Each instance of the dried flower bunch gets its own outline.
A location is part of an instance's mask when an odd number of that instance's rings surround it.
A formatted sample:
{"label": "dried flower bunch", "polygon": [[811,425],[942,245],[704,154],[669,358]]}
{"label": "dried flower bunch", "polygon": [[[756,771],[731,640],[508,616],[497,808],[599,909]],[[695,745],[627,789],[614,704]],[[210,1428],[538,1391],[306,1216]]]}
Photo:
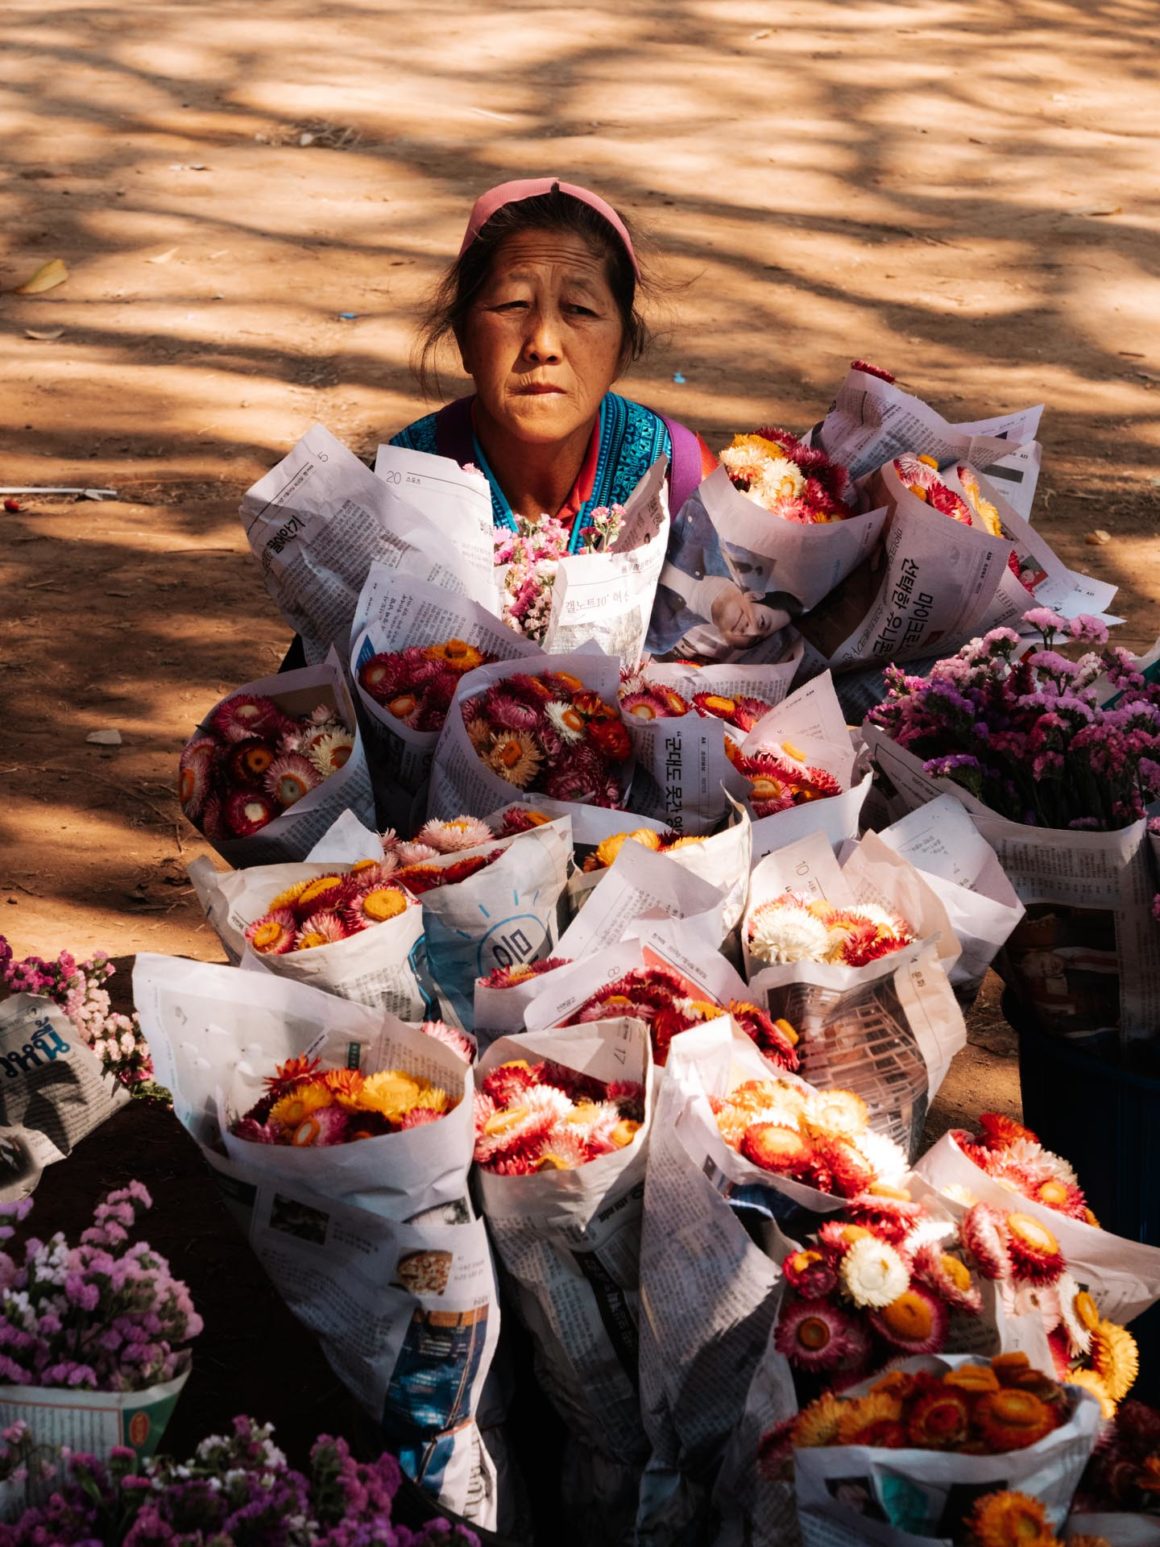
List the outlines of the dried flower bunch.
{"label": "dried flower bunch", "polygon": [[698,692],[687,698],[672,687],[649,680],[644,674],[628,674],[620,686],[620,701],[622,710],[627,716],[646,724],[658,719],[677,718],[694,712],[703,717],[716,717],[743,734],[747,734],[774,706],[758,697],[739,697],[704,691]]}
{"label": "dried flower bunch", "polygon": [[805,961],[862,967],[911,943],[915,938],[912,928],[904,919],[875,904],[834,905],[822,898],[806,898],[790,890],[755,907],[746,926],[749,953],[757,962],[777,965]]}
{"label": "dried flower bunch", "polygon": [[967,497],[960,496],[941,478],[938,461],[928,455],[909,452],[897,457],[892,464],[895,473],[910,493],[936,511],[966,526],[982,528],[996,538],[1004,535],[997,507],[983,495],[973,470],[966,464],[955,466],[955,475],[961,481]]}
{"label": "dried flower bunch", "polygon": [[773,1020],[762,1008],[742,1000],[724,1004],[692,997],[680,976],[668,969],[660,966],[636,968],[591,995],[572,1016],[569,1025],[618,1017],[641,1019],[648,1026],[655,1064],[665,1066],[673,1037],[691,1027],[730,1014],[736,1024],[778,1068],[797,1069],[797,1033],[787,1020]]}
{"label": "dried flower bunch", "polygon": [[[998,628],[934,665],[927,677],[909,677],[898,667],[886,667],[887,699],[870,712],[869,721],[923,762],[927,773],[957,782],[994,811],[1019,823],[1054,828],[1113,830],[1145,817],[1149,804],[1160,797],[1160,685],[1148,681],[1123,649],[1070,661],[1052,647],[1058,639],[1102,644],[1108,635],[1103,622],[1085,615],[1066,621],[1045,607],[1025,613],[1024,624],[1040,633],[1043,648],[1031,649],[1012,629]],[[1101,703],[1094,685],[1105,673],[1115,698]]]}
{"label": "dried flower bunch", "polygon": [[1160,1514],[1160,1411],[1132,1399],[1123,1403],[1099,1437],[1080,1486],[1078,1507],[1091,1512],[1109,1511]]}
{"label": "dried flower bunch", "polygon": [[843,520],[853,513],[850,503],[851,489],[848,471],[818,448],[809,447],[784,429],[765,426],[753,434],[738,434],[720,456],[733,485],[773,515],[801,525],[825,524]]}
{"label": "dried flower bunch", "polygon": [[479,1081],[475,1102],[475,1160],[484,1170],[501,1175],[522,1175],[551,1170],[571,1170],[631,1144],[644,1121],[644,1087],[637,1081],[607,1083],[553,1062],[512,1061],[495,1066]]}
{"label": "dried flower bunch", "polygon": [[81,963],[66,950],[50,961],[32,955],[17,961],[7,939],[0,934],[0,984],[15,993],[25,992],[47,996],[61,1008],[93,1053],[101,1062],[103,1070],[132,1091],[151,1083],[153,1076],[152,1058],[136,1012],[128,1016],[112,1010],[110,997],[105,985],[116,971],[107,955],[100,951]]}
{"label": "dried flower bunch", "polygon": [[942,1373],[893,1371],[882,1376],[863,1397],[841,1396],[828,1392],[800,1412],[789,1424],[789,1443],[795,1448],[841,1445],[867,1445],[883,1448],[916,1448],[978,1455],[1001,1454],[1030,1447],[1070,1420],[1075,1402],[1064,1386],[1032,1368],[1025,1353],[999,1354],[987,1362],[967,1363]]}
{"label": "dried flower bunch", "polygon": [[978,1119],[979,1131],[975,1133],[960,1129],[949,1130],[954,1142],[971,1161],[993,1178],[1032,1201],[1088,1224],[1098,1227],[1098,1221],[1089,1206],[1072,1167],[1065,1159],[1044,1148],[1037,1135],[1017,1121],[998,1113],[983,1112]]}
{"label": "dried flower bunch", "polygon": [[368,860],[293,883],[273,898],[266,912],[247,926],[244,934],[251,948],[260,955],[274,956],[311,949],[339,941],[403,914],[413,898],[378,862]]}
{"label": "dried flower bunch", "polygon": [[784,742],[777,748],[764,748],[744,755],[731,739],[726,738],[725,749],[732,765],[748,783],[747,799],[754,816],[759,819],[814,800],[831,797],[842,793],[839,781],[825,769],[809,765],[805,754],[792,743]]}
{"label": "dried flower bunch", "polygon": [[461,705],[465,728],[480,760],[496,775],[520,789],[541,791],[551,798],[614,808],[623,804],[625,767],[632,754],[631,742],[617,710],[570,673],[557,671],[538,674],[514,673]]}
{"label": "dried flower bunch", "polygon": [[442,727],[455,690],[462,675],[496,658],[463,641],[452,638],[424,647],[411,647],[395,652],[380,652],[372,656],[359,667],[357,679],[371,698],[402,724],[419,731],[438,732]]}
{"label": "dried flower bunch", "polygon": [[[9,1547],[93,1547],[144,1547],[165,1542],[180,1547],[363,1547],[479,1547],[479,1538],[467,1528],[437,1518],[417,1532],[392,1522],[392,1509],[403,1478],[398,1462],[387,1453],[372,1462],[355,1461],[344,1439],[321,1436],[312,1447],[307,1472],[294,1471],[272,1440],[272,1427],[239,1415],[227,1436],[207,1436],[185,1462],[161,1455],[141,1461],[128,1447],[115,1448],[106,1462],[81,1453],[62,1453],[55,1475],[56,1489],[11,1526],[0,1526],[0,1539]],[[8,1448],[20,1443],[14,1435]]]}
{"label": "dried flower bunch", "polygon": [[484,987],[491,989],[508,989],[569,964],[568,958],[549,957],[537,961],[498,967],[480,981]]}
{"label": "dried flower bunch", "polygon": [[209,838],[223,839],[251,837],[348,762],[355,739],[332,705],[321,704],[301,718],[288,714],[269,697],[238,693],[220,703],[210,716],[205,733],[197,735],[184,747],[179,764],[179,797],[186,815]]}
{"label": "dried flower bunch", "polygon": [[[404,1131],[439,1120],[459,1104],[448,1092],[400,1069],[386,1069],[365,1076],[357,1069],[322,1067],[319,1058],[294,1057],[277,1066],[274,1075],[265,1077],[266,1092],[261,1099],[230,1125],[233,1136],[255,1143],[304,1147],[325,1147]],[[427,1023],[422,1030],[453,1046],[459,1035],[440,1023]]]}
{"label": "dried flower bunch", "polygon": [[129,1245],[130,1232],[153,1201],[142,1183],[136,1181],[109,1193],[95,1209],[92,1225],[83,1231],[78,1245],[71,1247],[60,1231],[46,1241],[28,1237],[19,1256],[9,1249],[17,1225],[32,1212],[32,1199],[0,1206],[0,1283],[0,1381],[24,1387],[65,1387],[104,1391],[138,1391],[171,1380],[189,1368],[190,1354],[186,1344],[203,1330],[186,1285],[172,1276],[168,1262],[142,1240]]}
{"label": "dried flower bunch", "polygon": [[539,644],[544,641],[551,612],[552,591],[559,561],[567,556],[605,551],[613,546],[622,528],[625,510],[621,505],[592,509],[574,534],[571,525],[546,514],[534,521],[522,516],[514,516],[515,527],[498,528],[495,535],[494,564],[504,568],[502,608],[503,621],[516,631]]}
{"label": "dried flower bunch", "polygon": [[[820,1091],[797,1081],[768,1079],[743,1081],[725,1097],[709,1098],[719,1130],[726,1143],[762,1170],[806,1183],[822,1192],[853,1198],[879,1188],[896,1189],[907,1170],[906,1156],[894,1141],[871,1130],[867,1105],[853,1092],[839,1089]],[[881,1206],[891,1212],[894,1201],[886,1199]]]}
{"label": "dried flower bunch", "polygon": [[591,873],[610,867],[625,844],[631,842],[655,853],[669,853],[682,848],[702,844],[705,840],[702,836],[683,835],[670,831],[658,833],[649,828],[638,828],[610,835],[598,843],[584,858],[581,864],[582,871]]}

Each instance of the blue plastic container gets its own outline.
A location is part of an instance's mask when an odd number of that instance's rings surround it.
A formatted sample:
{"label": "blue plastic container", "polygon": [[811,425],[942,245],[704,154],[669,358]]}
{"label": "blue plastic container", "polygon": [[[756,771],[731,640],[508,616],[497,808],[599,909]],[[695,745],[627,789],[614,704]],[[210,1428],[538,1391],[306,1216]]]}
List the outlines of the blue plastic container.
{"label": "blue plastic container", "polygon": [[[1132,1072],[1038,1029],[1008,991],[1003,997],[1003,1013],[1017,1032],[1024,1122],[1037,1134],[1045,1146],[1069,1160],[1101,1225],[1118,1235],[1160,1246],[1160,1078]],[[1141,1371],[1132,1395],[1160,1406],[1160,1304],[1130,1325],[1140,1345]]]}

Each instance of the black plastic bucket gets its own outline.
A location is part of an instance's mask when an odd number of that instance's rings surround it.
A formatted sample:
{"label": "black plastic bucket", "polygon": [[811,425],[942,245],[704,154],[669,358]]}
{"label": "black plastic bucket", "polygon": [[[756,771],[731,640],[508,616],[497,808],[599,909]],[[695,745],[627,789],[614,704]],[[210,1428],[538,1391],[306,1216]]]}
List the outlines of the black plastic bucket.
{"label": "black plastic bucket", "polygon": [[[1003,995],[1003,1013],[1018,1033],[1020,1077],[1024,1121],[1046,1146],[1072,1163],[1091,1207],[1104,1228],[1120,1236],[1160,1246],[1160,1077],[1136,1073],[1037,1028],[1009,991]],[[1141,1374],[1132,1395],[1160,1405],[1160,1304],[1131,1324],[1140,1346]]]}

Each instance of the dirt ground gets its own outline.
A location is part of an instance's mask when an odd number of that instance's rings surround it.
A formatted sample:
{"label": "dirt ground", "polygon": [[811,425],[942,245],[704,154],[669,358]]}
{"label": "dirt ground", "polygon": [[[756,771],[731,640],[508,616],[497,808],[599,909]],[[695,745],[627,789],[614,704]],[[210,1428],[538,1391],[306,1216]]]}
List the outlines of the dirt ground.
{"label": "dirt ground", "polygon": [[[1,19],[0,290],[18,285],[50,258],[65,261],[68,282],[37,296],[0,295],[0,484],[114,489],[103,503],[31,493],[0,520],[3,742],[0,746],[0,929],[17,949],[220,954],[185,880],[185,863],[203,850],[172,795],[177,751],[203,711],[226,691],[275,667],[289,635],[261,585],[235,513],[240,495],[316,420],[364,454],[423,409],[407,370],[412,326],[422,296],[455,250],[472,196],[501,178],[549,171],[597,187],[648,230],[664,283],[658,343],[627,389],[722,443],[733,431],[772,421],[803,429],[819,417],[852,356],[879,361],[952,417],[971,418],[1043,400],[1045,462],[1035,520],[1069,562],[1120,584],[1125,644],[1151,643],[1160,593],[1160,395],[1155,5],[1149,1],[915,0],[911,3],[703,0],[572,5],[269,0],[259,6],[11,0]],[[1013,1103],[1010,1049],[993,1003],[948,1096],[969,1107],[996,1070],[995,1103]],[[113,728],[123,739],[115,749],[87,743],[89,732]],[[1095,527],[1112,534],[1104,547],[1084,543]]]}

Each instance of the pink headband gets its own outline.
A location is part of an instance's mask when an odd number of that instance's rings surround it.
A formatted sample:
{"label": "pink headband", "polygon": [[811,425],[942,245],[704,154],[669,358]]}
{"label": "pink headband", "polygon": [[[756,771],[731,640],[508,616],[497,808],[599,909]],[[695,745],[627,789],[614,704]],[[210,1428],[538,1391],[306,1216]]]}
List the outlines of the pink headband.
{"label": "pink headband", "polygon": [[613,229],[620,239],[639,279],[640,271],[629,232],[613,208],[599,196],[579,186],[545,177],[510,181],[500,184],[481,195],[474,204],[460,249],[460,257],[473,244],[482,229],[495,213],[506,205],[558,191],[584,203],[598,213]]}

